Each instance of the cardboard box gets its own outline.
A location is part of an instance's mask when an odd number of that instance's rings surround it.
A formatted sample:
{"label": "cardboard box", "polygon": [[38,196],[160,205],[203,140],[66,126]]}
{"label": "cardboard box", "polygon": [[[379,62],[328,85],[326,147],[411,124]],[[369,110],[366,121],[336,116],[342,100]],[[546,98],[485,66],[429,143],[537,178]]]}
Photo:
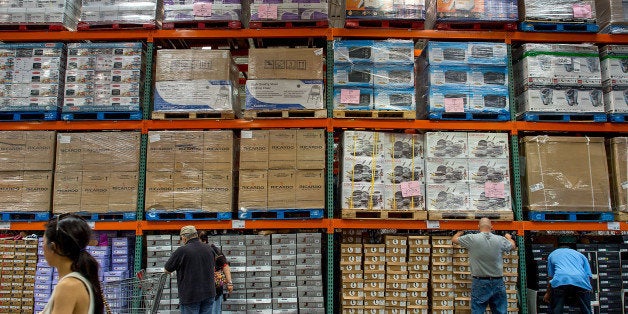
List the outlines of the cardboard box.
{"label": "cardboard box", "polygon": [[312,208],[316,209],[321,208],[325,208],[325,170],[296,170],[295,197],[295,208]]}
{"label": "cardboard box", "polygon": [[8,207],[15,211],[35,211],[40,212],[49,210],[51,203],[52,175],[52,171],[2,171],[0,174],[0,198],[5,207]]}
{"label": "cardboard box", "polygon": [[264,170],[268,169],[269,157],[269,148],[270,144],[269,139],[269,130],[244,130],[241,132],[240,147],[240,162],[239,169],[244,170]]}
{"label": "cardboard box", "polygon": [[536,210],[549,211],[553,210],[580,211],[611,211],[609,181],[605,147],[603,138],[591,137],[532,136],[531,136],[523,137],[523,151],[525,159],[524,207],[529,210]]}
{"label": "cardboard box", "polygon": [[234,82],[225,80],[189,80],[187,81],[158,81],[155,83],[154,98],[154,111],[161,112],[201,112],[224,111],[238,110],[240,106],[238,98],[234,92],[238,87]]}
{"label": "cardboard box", "polygon": [[295,193],[296,175],[295,170],[288,169],[284,170],[268,170],[268,186],[267,184],[268,192],[268,203],[267,208],[272,209],[288,209],[295,208]]}
{"label": "cardboard box", "polygon": [[159,49],[156,55],[156,65],[155,82],[166,81],[205,80],[230,80],[234,79],[234,71],[235,64],[232,59],[231,54],[229,50],[182,49]]}
{"label": "cardboard box", "polygon": [[220,171],[203,171],[202,176],[202,187],[203,187],[201,208],[203,211],[218,212],[231,212],[234,197],[233,190],[233,185],[234,185],[232,172]]}
{"label": "cardboard box", "polygon": [[52,170],[54,164],[55,132],[49,131],[4,131],[0,133],[0,170],[4,171],[25,170]]}
{"label": "cardboard box", "polygon": [[267,183],[268,174],[267,170],[250,170],[244,171],[240,170],[239,175],[238,210],[255,209],[266,209],[268,205],[268,181]]}
{"label": "cardboard box", "polygon": [[119,171],[138,171],[139,167],[139,156],[140,132],[88,132],[84,133],[57,133],[57,142],[56,163],[55,170],[60,171],[76,170],[97,171],[102,171],[103,168]]}
{"label": "cardboard box", "polygon": [[296,135],[297,139],[296,164],[296,169],[326,169],[326,160],[325,156],[326,148],[326,144],[325,131],[322,129],[296,129]]}
{"label": "cardboard box", "polygon": [[145,206],[146,210],[156,209],[159,210],[174,209],[174,182],[173,173],[168,171],[148,171],[146,174],[146,183]]}
{"label": "cardboard box", "polygon": [[66,172],[56,172],[54,184],[53,211],[57,212],[58,207],[66,208],[75,207],[77,210],[80,205],[83,174],[79,171],[70,171]]}
{"label": "cardboard box", "polygon": [[202,182],[203,177],[201,171],[195,170],[176,171],[173,175],[174,192],[173,197],[174,208],[178,209],[197,210],[201,208],[203,191]]}
{"label": "cardboard box", "polygon": [[604,103],[604,97],[601,88],[591,88],[587,89],[579,88],[534,87],[529,89],[517,96],[520,112],[538,112],[593,113],[601,113],[605,112]]}
{"label": "cardboard box", "polygon": [[216,130],[214,131],[205,131],[203,139],[203,146],[204,150],[203,157],[203,170],[224,170],[229,171],[233,170],[234,160],[234,134],[232,130]]}
{"label": "cardboard box", "polygon": [[149,131],[148,135],[147,156],[147,163],[146,167],[147,171],[174,171],[175,167],[174,165],[175,157],[175,138],[176,132],[185,132],[183,131]]}
{"label": "cardboard box", "polygon": [[248,79],[308,79],[321,80],[324,78],[323,71],[323,49],[319,48],[270,48],[266,49],[250,49],[248,63]]}
{"label": "cardboard box", "polygon": [[269,169],[295,169],[296,165],[297,139],[296,130],[292,129],[288,129],[284,130],[269,130],[269,148],[268,165]]}
{"label": "cardboard box", "polygon": [[604,100],[604,104],[606,112],[611,114],[618,113],[628,113],[628,87],[622,87],[618,89],[606,90],[605,91],[603,96]]}
{"label": "cardboard box", "polygon": [[628,138],[624,137],[616,137],[609,140],[610,144],[611,178],[611,183],[613,195],[613,206],[617,211],[626,212],[628,211],[628,152]]}
{"label": "cardboard box", "polygon": [[276,80],[269,79],[265,80],[246,80],[246,93],[245,110],[276,110],[299,109],[323,109],[325,96],[323,80]]}

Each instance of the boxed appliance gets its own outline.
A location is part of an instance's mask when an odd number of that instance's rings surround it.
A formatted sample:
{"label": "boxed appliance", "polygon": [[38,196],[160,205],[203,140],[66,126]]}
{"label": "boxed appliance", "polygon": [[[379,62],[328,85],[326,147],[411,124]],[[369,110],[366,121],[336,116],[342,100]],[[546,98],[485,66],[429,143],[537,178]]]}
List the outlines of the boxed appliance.
{"label": "boxed appliance", "polygon": [[246,85],[246,100],[244,109],[249,110],[278,109],[278,110],[287,109],[324,109],[324,86],[322,80],[247,80]]}
{"label": "boxed appliance", "polygon": [[430,65],[427,69],[427,73],[429,82],[429,86],[441,86],[445,85],[449,86],[452,85],[460,87],[465,87],[471,85],[472,74],[471,70],[468,66],[464,66]]}
{"label": "boxed appliance", "polygon": [[506,114],[510,113],[509,96],[508,86],[489,86],[487,87],[476,87],[472,88],[472,93],[469,102],[468,112],[493,112]]}
{"label": "boxed appliance", "polygon": [[535,136],[527,136],[522,139],[523,145],[522,153],[525,158],[524,208],[533,211],[611,211],[610,192],[606,154],[603,138],[591,137]]}
{"label": "boxed appliance", "polygon": [[323,71],[323,48],[270,48],[268,49],[252,49],[249,51],[248,68],[248,79],[252,80],[261,79],[301,79],[321,80],[324,78]]}
{"label": "boxed appliance", "polygon": [[601,57],[602,83],[603,81],[604,86],[628,86],[628,57],[628,52],[620,54],[618,53],[609,53],[604,51],[603,49],[622,48],[617,46],[611,47],[607,46],[602,49]]}
{"label": "boxed appliance", "polygon": [[376,184],[357,182],[344,182],[342,186],[341,204],[343,209],[384,209],[385,184]]}
{"label": "boxed appliance", "polygon": [[609,140],[610,144],[611,177],[611,181],[613,196],[613,208],[621,212],[628,212],[628,161],[627,163],[628,158],[627,154],[628,150],[628,138],[624,137],[616,137]]}
{"label": "boxed appliance", "polygon": [[507,46],[503,43],[475,42],[449,42],[429,41],[427,48],[427,57],[430,65],[486,65],[507,66]]}
{"label": "boxed appliance", "polygon": [[618,113],[628,113],[628,87],[620,87],[622,88],[608,90],[603,94],[605,108],[606,112],[611,114]]}
{"label": "boxed appliance", "polygon": [[188,22],[219,21],[240,21],[242,13],[242,6],[239,0],[232,1],[207,1],[183,1],[186,3],[171,1],[164,1],[163,11],[163,23]]}
{"label": "boxed appliance", "polygon": [[92,25],[121,23],[130,24],[141,24],[156,25],[161,21],[163,10],[163,4],[155,0],[144,0],[131,3],[113,1],[115,2],[100,0],[94,1],[83,1],[80,21]]}
{"label": "boxed appliance", "polygon": [[471,88],[461,88],[448,85],[443,86],[430,86],[428,97],[427,110],[429,113],[444,112],[467,112],[470,108],[470,103],[472,96]]}
{"label": "boxed appliance", "polygon": [[415,93],[415,89],[398,89],[376,88],[374,94],[374,99],[375,105],[374,109],[379,110],[402,110],[411,111],[416,109]]}
{"label": "boxed appliance", "polygon": [[334,86],[361,87],[372,87],[375,76],[374,69],[371,64],[365,64],[345,65],[341,64],[334,67]]}
{"label": "boxed appliance", "polygon": [[576,88],[540,87],[534,87],[527,90],[518,96],[519,112],[564,112],[575,113],[580,112],[585,113],[604,112],[604,100],[601,88],[591,89]]}
{"label": "boxed appliance", "polygon": [[413,66],[384,66],[382,67],[378,66],[373,68],[373,83],[376,88],[385,88],[398,89],[413,88],[415,87],[414,68]]}
{"label": "boxed appliance", "polygon": [[348,87],[334,88],[333,106],[334,110],[370,110],[374,109],[374,92],[372,88]]}
{"label": "boxed appliance", "polygon": [[424,0],[411,0],[401,1],[381,0],[366,2],[354,0],[346,1],[346,19],[386,19],[399,20],[397,19],[424,20],[426,17],[426,8],[427,6]]}
{"label": "boxed appliance", "polygon": [[549,1],[529,0],[519,2],[519,12],[520,20],[525,21],[546,21],[583,22],[595,22],[596,18],[596,9],[595,2],[591,0],[553,0]]}

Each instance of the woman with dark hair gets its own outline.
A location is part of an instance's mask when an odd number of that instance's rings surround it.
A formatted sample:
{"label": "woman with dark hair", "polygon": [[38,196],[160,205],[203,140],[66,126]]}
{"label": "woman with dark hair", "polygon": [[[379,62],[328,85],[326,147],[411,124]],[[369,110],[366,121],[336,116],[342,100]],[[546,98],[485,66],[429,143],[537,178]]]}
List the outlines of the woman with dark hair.
{"label": "woman with dark hair", "polygon": [[[212,243],[210,245],[214,252],[216,257],[215,262],[215,272],[222,271],[226,281],[226,286],[217,289],[216,293],[216,297],[214,301],[212,310],[212,314],[221,314],[222,301],[227,298],[225,296],[233,291],[233,285],[231,277],[230,267],[224,255],[221,250]],[[208,231],[200,231],[199,236],[200,240],[205,243],[209,243]]]}
{"label": "woman with dark hair", "polygon": [[81,217],[73,214],[64,214],[53,219],[45,226],[43,249],[45,258],[49,265],[57,269],[59,279],[42,313],[47,314],[61,313],[66,314],[99,314],[104,312],[104,301],[101,286],[98,275],[99,263],[85,250],[91,238],[91,229]]}

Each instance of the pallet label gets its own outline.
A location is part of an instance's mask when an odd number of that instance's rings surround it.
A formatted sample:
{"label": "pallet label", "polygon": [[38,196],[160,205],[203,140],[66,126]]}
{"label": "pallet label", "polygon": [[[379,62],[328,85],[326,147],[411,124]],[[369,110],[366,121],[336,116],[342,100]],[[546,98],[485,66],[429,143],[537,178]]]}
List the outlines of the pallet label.
{"label": "pallet label", "polygon": [[232,220],[232,228],[235,229],[243,229],[247,226],[245,226],[246,222],[242,220]]}
{"label": "pallet label", "polygon": [[607,225],[607,229],[610,230],[618,231],[620,230],[620,226],[619,222],[608,222]]}
{"label": "pallet label", "polygon": [[440,222],[438,221],[428,220],[426,221],[427,225],[427,228],[430,229],[440,229]]}

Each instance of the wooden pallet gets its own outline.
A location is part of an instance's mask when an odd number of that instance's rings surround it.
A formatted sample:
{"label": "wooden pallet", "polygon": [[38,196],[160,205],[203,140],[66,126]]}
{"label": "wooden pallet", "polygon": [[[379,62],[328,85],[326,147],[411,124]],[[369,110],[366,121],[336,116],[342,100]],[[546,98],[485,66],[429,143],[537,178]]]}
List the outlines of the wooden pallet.
{"label": "wooden pallet", "polygon": [[192,119],[234,119],[236,114],[232,111],[216,111],[214,112],[152,112],[151,116],[153,120],[169,120]]}
{"label": "wooden pallet", "polygon": [[333,118],[365,118],[388,119],[416,119],[416,111],[402,111],[368,110],[333,110]]}
{"label": "wooden pallet", "polygon": [[470,211],[454,210],[450,211],[440,210],[428,210],[427,212],[430,220],[475,220],[486,217],[492,220],[501,221],[514,221],[514,215],[512,211]]}
{"label": "wooden pallet", "polygon": [[345,22],[345,28],[381,28],[404,29],[424,29],[424,20],[398,20],[364,19],[347,19]]}
{"label": "wooden pallet", "polygon": [[307,20],[285,21],[279,21],[276,20],[272,21],[249,21],[249,29],[275,28],[327,28],[329,25],[329,21],[325,20],[313,21]]}
{"label": "wooden pallet", "polygon": [[506,31],[513,31],[517,30],[517,22],[484,22],[462,21],[443,21],[441,22],[437,22],[435,26],[439,30],[463,30],[486,31],[497,31],[501,30]]}
{"label": "wooden pallet", "polygon": [[615,221],[624,221],[624,222],[628,221],[628,212],[615,212]]}
{"label": "wooden pallet", "polygon": [[342,209],[341,211],[343,219],[378,219],[401,220],[427,220],[427,212],[423,210],[378,210],[356,209]]}
{"label": "wooden pallet", "polygon": [[130,29],[139,29],[152,30],[157,28],[155,23],[100,23],[96,24],[89,22],[79,22],[78,27],[77,25],[77,30],[81,31],[94,30],[109,30]]}
{"label": "wooden pallet", "polygon": [[243,117],[246,119],[283,118],[327,118],[327,109],[295,109],[293,110],[243,110]]}
{"label": "wooden pallet", "polygon": [[233,21],[188,21],[166,22],[162,22],[162,29],[170,30],[175,29],[231,29],[242,29],[242,21],[231,20]]}

